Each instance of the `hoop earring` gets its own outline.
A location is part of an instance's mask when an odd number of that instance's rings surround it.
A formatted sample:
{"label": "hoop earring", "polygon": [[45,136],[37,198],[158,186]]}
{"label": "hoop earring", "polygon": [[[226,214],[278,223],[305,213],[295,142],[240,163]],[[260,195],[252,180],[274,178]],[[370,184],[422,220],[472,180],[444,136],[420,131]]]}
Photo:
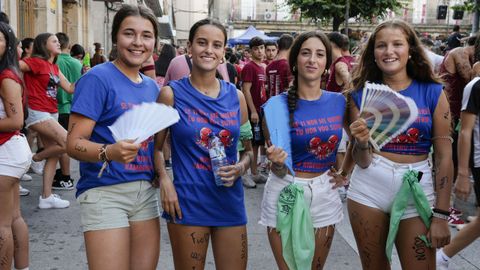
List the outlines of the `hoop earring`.
{"label": "hoop earring", "polygon": [[293,73],[294,72],[298,71],[296,70],[296,66],[293,66],[292,69]]}

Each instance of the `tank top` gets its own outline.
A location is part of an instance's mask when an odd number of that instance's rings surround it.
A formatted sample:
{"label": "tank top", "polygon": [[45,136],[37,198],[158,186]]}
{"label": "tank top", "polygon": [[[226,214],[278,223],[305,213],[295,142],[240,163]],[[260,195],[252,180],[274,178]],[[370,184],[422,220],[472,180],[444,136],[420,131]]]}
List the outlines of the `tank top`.
{"label": "tank top", "polygon": [[[415,80],[405,89],[398,92],[401,94],[414,100],[418,109],[418,116],[414,123],[407,128],[406,131],[400,134],[394,138],[381,149],[382,152],[388,152],[407,155],[417,155],[428,154],[432,144],[431,140],[433,133],[433,115],[442,91],[442,84],[421,82]],[[352,98],[358,109],[360,107],[363,89],[352,93]]]}
{"label": "tank top", "polygon": [[[460,115],[460,111],[462,103],[462,98],[464,89],[468,82],[462,78],[458,72],[453,74],[448,71],[445,66],[445,60],[447,59],[448,53],[447,53],[444,58],[440,66],[439,71],[440,77],[444,80],[445,90],[449,103],[451,112],[454,119],[459,119]],[[470,61],[471,67],[473,65]]]}
{"label": "tank top", "polygon": [[342,90],[343,85],[338,85],[336,81],[335,66],[338,62],[342,62],[346,64],[348,68],[349,73],[352,69],[352,63],[354,63],[356,59],[352,56],[342,56],[338,58],[331,64],[329,71],[329,77],[327,83],[326,88],[328,91],[337,92],[341,92]]}
{"label": "tank top", "polygon": [[[218,97],[214,98],[203,95],[192,86],[187,76],[181,80],[168,82],[174,93],[174,107],[179,112],[180,118],[179,122],[171,126],[172,163],[175,186],[183,216],[182,220],[177,219],[177,223],[198,226],[236,226],[243,225],[247,222],[241,178],[237,179],[232,187],[216,187],[208,151],[208,138],[212,134],[220,138],[225,147],[228,163],[234,165],[237,161],[237,144],[239,136],[241,119],[239,102],[236,88],[233,84],[220,80],[220,91]],[[164,218],[169,219],[167,214],[163,213]]]}

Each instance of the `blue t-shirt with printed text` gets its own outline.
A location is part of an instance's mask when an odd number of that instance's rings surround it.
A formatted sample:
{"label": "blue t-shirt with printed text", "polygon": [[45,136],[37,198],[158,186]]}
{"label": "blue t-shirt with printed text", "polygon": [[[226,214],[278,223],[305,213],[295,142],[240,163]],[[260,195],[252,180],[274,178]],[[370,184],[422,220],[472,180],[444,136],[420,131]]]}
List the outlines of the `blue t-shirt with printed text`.
{"label": "blue t-shirt with printed text", "polygon": [[[171,126],[172,166],[174,178],[174,183],[183,217],[182,221],[176,218],[177,223],[181,224],[199,226],[236,226],[243,225],[247,222],[241,178],[237,179],[232,187],[216,186],[215,183],[208,151],[208,140],[211,135],[217,136],[223,144],[229,164],[235,164],[237,160],[237,144],[239,136],[241,116],[237,90],[233,84],[220,80],[220,91],[217,99],[202,94],[193,87],[187,77],[177,81],[171,81],[168,85],[172,88],[174,95],[174,107],[179,112],[180,118],[179,122]],[[163,218],[170,219],[167,213],[163,213]]]}
{"label": "blue t-shirt with printed text", "polygon": [[[422,82],[416,80],[412,80],[412,83],[405,89],[398,92],[401,95],[412,98],[416,103],[418,110],[418,116],[414,122],[405,131],[394,138],[381,149],[381,151],[408,155],[417,155],[428,154],[432,144],[431,140],[433,133],[433,116],[440,96],[442,91],[442,84]],[[352,98],[358,109],[360,107],[363,89],[352,92]]]}
{"label": "blue t-shirt with printed text", "polygon": [[[297,101],[297,106],[294,112],[294,120],[293,127],[290,131],[291,139],[293,170],[299,172],[323,173],[335,165],[337,152],[339,144],[342,138],[342,133],[346,103],[343,94],[326,91],[322,91],[320,98],[316,100],[304,100],[299,98]],[[285,93],[277,97],[287,99],[287,94]]]}
{"label": "blue t-shirt with printed text", "polygon": [[[114,123],[120,115],[134,106],[146,102],[156,102],[159,92],[158,87],[154,81],[148,77],[141,74],[143,82],[135,83],[122,74],[113,63],[109,62],[94,67],[77,81],[71,111],[96,121],[90,139],[91,141],[102,144],[114,144],[115,141],[108,127]],[[91,188],[143,180],[151,181],[154,177],[153,158],[153,136],[143,142],[136,158],[133,162],[125,164],[112,161],[99,179],[97,176],[103,163],[99,162],[80,162],[80,178],[77,184],[77,197],[85,191]]]}

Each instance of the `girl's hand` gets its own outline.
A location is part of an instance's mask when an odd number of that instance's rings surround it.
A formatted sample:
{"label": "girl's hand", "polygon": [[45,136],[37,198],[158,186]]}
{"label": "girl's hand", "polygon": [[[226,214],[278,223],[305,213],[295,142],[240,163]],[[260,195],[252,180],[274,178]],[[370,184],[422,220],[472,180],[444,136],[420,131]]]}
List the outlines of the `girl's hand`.
{"label": "girl's hand", "polygon": [[175,224],[176,217],[182,220],[182,213],[180,208],[176,191],[173,183],[169,176],[168,176],[160,180],[160,188],[161,204],[164,211],[169,214]]}
{"label": "girl's hand", "polygon": [[433,217],[429,232],[428,233],[427,237],[430,241],[431,242],[432,248],[441,248],[449,244],[451,235],[450,236],[450,231],[447,220],[444,220]]}
{"label": "girl's hand", "polygon": [[272,145],[266,149],[267,158],[273,163],[278,165],[276,166],[282,166],[288,156],[287,152],[286,152],[281,148],[274,146],[276,145]]}
{"label": "girl's hand", "polygon": [[469,179],[467,176],[459,175],[458,175],[455,183],[454,190],[457,197],[457,198],[467,201],[471,191],[471,184]]}
{"label": "girl's hand", "polygon": [[354,137],[357,142],[362,144],[365,145],[367,144],[370,138],[369,130],[367,126],[367,124],[365,120],[361,118],[359,118],[351,124],[349,128],[350,128],[351,135]]}
{"label": "girl's hand", "polygon": [[349,182],[348,178],[344,176],[333,167],[327,172],[328,176],[332,177],[329,182],[334,184],[332,188],[333,189],[334,189],[347,185]]}
{"label": "girl's hand", "polygon": [[221,178],[224,183],[225,188],[226,187],[232,187],[234,183],[243,173],[242,165],[237,163],[238,164],[233,165],[229,165],[220,167],[218,170],[218,174]]}
{"label": "girl's hand", "polygon": [[136,157],[141,146],[141,144],[133,144],[134,140],[121,140],[123,141],[119,141],[114,144],[110,145],[107,146],[106,151],[106,152],[108,159],[114,161],[127,164],[128,163],[133,162]]}

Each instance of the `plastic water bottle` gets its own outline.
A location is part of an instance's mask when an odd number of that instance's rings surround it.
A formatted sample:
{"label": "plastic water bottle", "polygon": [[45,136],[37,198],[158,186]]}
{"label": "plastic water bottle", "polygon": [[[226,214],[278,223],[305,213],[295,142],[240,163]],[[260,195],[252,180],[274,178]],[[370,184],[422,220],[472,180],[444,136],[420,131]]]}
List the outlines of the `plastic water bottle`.
{"label": "plastic water bottle", "polygon": [[257,142],[262,140],[262,139],[261,135],[262,136],[260,128],[260,124],[257,122],[254,126],[254,132],[253,137],[254,135],[254,140],[257,141]]}
{"label": "plastic water bottle", "polygon": [[215,183],[218,186],[224,186],[224,183],[221,178],[218,174],[218,170],[220,167],[228,165],[228,163],[226,155],[224,146],[220,139],[216,136],[212,134],[209,139],[209,155],[211,160],[212,170],[214,175]]}

